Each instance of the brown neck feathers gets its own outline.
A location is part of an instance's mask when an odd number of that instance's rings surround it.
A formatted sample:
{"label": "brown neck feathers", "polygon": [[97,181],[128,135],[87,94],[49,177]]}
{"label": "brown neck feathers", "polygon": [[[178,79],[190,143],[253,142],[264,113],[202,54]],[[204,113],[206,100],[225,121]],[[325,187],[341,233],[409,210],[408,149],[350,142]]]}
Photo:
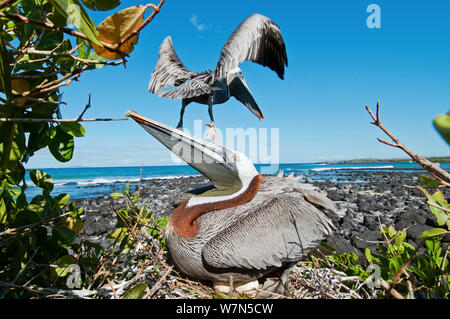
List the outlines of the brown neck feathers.
{"label": "brown neck feathers", "polygon": [[189,199],[185,201],[175,209],[170,218],[170,222],[173,227],[176,234],[180,236],[194,238],[199,231],[198,218],[202,215],[209,212],[243,205],[253,199],[257,192],[263,180],[263,176],[259,174],[253,178],[246,191],[234,198],[223,201],[202,204],[190,207],[187,207]]}

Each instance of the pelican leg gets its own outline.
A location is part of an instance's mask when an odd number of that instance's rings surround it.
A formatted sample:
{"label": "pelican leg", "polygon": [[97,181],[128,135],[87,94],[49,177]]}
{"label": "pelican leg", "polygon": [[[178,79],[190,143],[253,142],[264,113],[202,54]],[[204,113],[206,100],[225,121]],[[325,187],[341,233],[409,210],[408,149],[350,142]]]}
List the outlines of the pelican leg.
{"label": "pelican leg", "polygon": [[207,129],[207,133],[206,138],[212,141],[213,143],[218,144],[217,141],[217,132],[214,121],[212,109],[213,101],[213,97],[212,94],[209,98],[208,103],[208,112],[210,117],[211,123],[206,124]]}
{"label": "pelican leg", "polygon": [[212,124],[214,124],[214,121],[212,109],[212,102],[211,100],[213,99],[210,99],[210,102],[208,104],[208,112],[210,117],[211,123]]}
{"label": "pelican leg", "polygon": [[182,129],[183,127],[183,118],[186,106],[191,102],[183,98],[182,103],[182,107],[180,113],[180,119],[178,124],[176,128],[178,129]]}

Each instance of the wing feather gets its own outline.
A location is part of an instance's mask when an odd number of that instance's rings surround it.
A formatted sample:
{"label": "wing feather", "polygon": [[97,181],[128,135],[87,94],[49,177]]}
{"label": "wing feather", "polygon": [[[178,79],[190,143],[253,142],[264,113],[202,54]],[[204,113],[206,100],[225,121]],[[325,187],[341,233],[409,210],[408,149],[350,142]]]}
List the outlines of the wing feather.
{"label": "wing feather", "polygon": [[178,86],[188,80],[198,75],[198,73],[192,72],[186,68],[175,52],[173,45],[171,36],[167,36],[164,40],[160,47],[157,65],[152,73],[149,85],[149,91],[153,93],[158,93],[161,89],[172,86]]}
{"label": "wing feather", "polygon": [[269,267],[280,267],[283,262],[296,261],[302,257],[320,241],[332,232],[334,226],[321,210],[297,193],[293,193],[272,198],[253,210],[245,217],[241,219],[212,238],[203,248],[203,258],[208,265],[219,268],[242,267],[250,269],[265,269]]}
{"label": "wing feather", "polygon": [[158,91],[158,95],[159,95],[167,99],[171,99],[190,98],[201,95],[208,94],[215,90],[221,90],[218,88],[216,88],[210,85],[212,82],[212,74],[208,73],[198,75],[191,79],[187,80],[177,87],[170,89]]}
{"label": "wing feather", "polygon": [[271,19],[259,14],[253,14],[241,23],[228,39],[222,49],[215,72],[216,78],[225,78],[229,71],[235,68],[241,63],[245,61],[252,61],[268,67],[277,73],[282,80],[284,76],[284,67],[288,64],[285,44],[279,28]]}

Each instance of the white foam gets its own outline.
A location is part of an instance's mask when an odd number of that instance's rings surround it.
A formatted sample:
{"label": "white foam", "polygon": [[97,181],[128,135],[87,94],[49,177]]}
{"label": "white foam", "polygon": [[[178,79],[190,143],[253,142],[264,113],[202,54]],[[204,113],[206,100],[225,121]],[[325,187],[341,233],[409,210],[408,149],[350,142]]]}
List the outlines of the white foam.
{"label": "white foam", "polygon": [[[63,186],[68,186],[69,183],[74,185],[81,186],[85,186],[101,184],[124,183],[130,182],[131,183],[140,181],[139,177],[132,178],[114,177],[105,178],[99,177],[100,178],[88,179],[75,179],[59,180],[55,181],[54,186],[58,187]],[[141,179],[146,180],[162,179],[166,180],[175,179],[184,177],[188,177],[199,176],[199,174],[185,175],[163,176],[144,177]]]}
{"label": "white foam", "polygon": [[391,169],[395,167],[391,165],[387,165],[385,166],[377,166],[351,167],[334,167],[318,168],[314,168],[310,170],[317,171],[338,170],[355,170],[374,169]]}

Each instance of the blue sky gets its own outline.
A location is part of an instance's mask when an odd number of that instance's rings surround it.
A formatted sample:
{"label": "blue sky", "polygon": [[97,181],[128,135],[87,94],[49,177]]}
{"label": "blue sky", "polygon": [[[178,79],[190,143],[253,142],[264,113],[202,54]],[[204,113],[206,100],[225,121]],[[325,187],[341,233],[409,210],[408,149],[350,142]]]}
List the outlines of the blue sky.
{"label": "blue sky", "polygon": [[[85,114],[86,118],[106,117],[121,118],[128,109],[173,126],[178,122],[181,101],[163,99],[147,91],[148,81],[158,58],[158,48],[165,37],[171,34],[176,52],[187,67],[196,72],[215,68],[222,46],[233,31],[246,17],[256,12],[266,15],[279,25],[286,43],[289,65],[282,81],[271,70],[250,62],[245,62],[240,66],[248,84],[265,117],[262,123],[235,99],[214,107],[216,126],[222,130],[229,127],[279,128],[280,146],[280,162],[310,162],[359,158],[404,158],[403,152],[378,143],[376,137],[384,137],[380,131],[369,123],[370,119],[364,108],[367,103],[375,111],[376,100],[380,100],[383,124],[414,152],[427,156],[438,155],[449,155],[449,148],[437,134],[432,126],[432,118],[449,110],[450,101],[450,2],[445,0],[432,2],[399,0],[377,1],[350,0],[346,1],[268,1],[264,0],[192,1],[166,0],[161,11],[150,25],[144,29],[126,67],[108,67],[84,73],[78,82],[64,88],[64,99],[69,104],[62,107],[62,115],[67,118],[76,117],[87,102],[88,92],[92,93],[92,108]],[[76,139],[74,158],[69,163],[59,163],[45,150],[40,151],[28,162],[27,167],[117,166],[171,164],[170,152],[132,121],[85,123],[86,137]],[[207,123],[209,119],[206,106],[192,103],[186,110],[184,125],[192,131],[195,118]],[[367,6],[372,3],[378,4],[381,10],[381,29],[369,29],[366,24]],[[92,15],[98,25],[108,13],[96,13]],[[145,1],[122,1],[121,9]]]}

